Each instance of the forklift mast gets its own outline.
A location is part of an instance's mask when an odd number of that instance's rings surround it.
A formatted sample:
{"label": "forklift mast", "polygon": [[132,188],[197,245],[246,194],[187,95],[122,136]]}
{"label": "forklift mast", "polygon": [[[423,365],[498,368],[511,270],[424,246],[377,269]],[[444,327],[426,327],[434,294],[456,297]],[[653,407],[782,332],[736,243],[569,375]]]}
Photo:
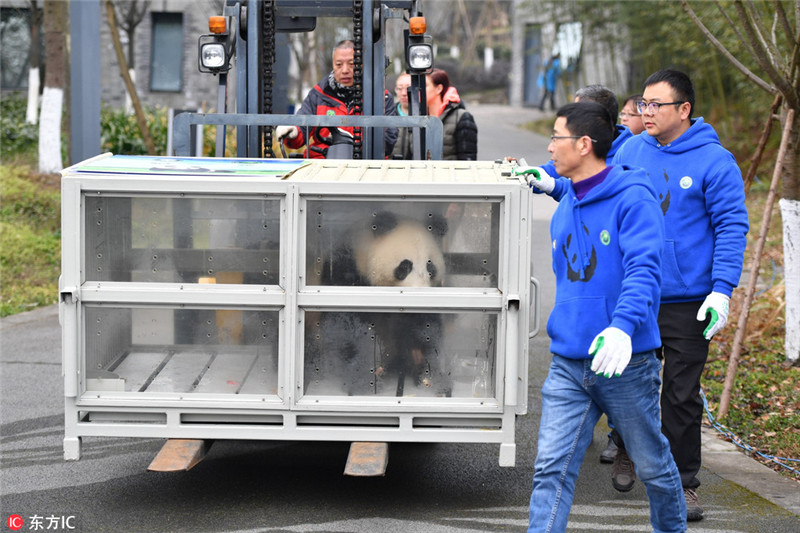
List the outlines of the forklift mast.
{"label": "forklift mast", "polygon": [[[200,47],[210,39],[224,42],[226,49],[223,68],[205,71],[200,60],[200,70],[219,76],[218,107],[220,113],[242,115],[274,115],[288,112],[288,74],[289,52],[286,33],[315,31],[318,17],[335,17],[349,20],[352,27],[352,39],[354,43],[354,81],[357,103],[354,115],[384,117],[385,72],[388,62],[385,52],[385,29],[387,19],[401,18],[410,20],[421,15],[417,0],[226,0],[223,10],[224,34],[201,36]],[[224,145],[224,129],[227,124],[237,124],[237,157],[273,157],[273,134],[276,124],[264,125],[242,124],[229,119],[226,124],[218,125],[217,156]],[[381,126],[386,126],[384,122],[354,127],[353,159],[384,159],[384,146]],[[427,115],[424,107],[425,73],[431,69],[407,69],[412,77],[411,95],[416,95],[414,108],[410,115]],[[227,88],[229,72],[236,76],[235,111],[227,110]],[[420,137],[417,146],[425,146],[425,129],[414,128],[415,137]],[[229,71],[232,57],[235,57],[235,67]],[[419,126],[420,122],[411,120],[411,125]],[[406,29],[406,46],[409,40]]]}

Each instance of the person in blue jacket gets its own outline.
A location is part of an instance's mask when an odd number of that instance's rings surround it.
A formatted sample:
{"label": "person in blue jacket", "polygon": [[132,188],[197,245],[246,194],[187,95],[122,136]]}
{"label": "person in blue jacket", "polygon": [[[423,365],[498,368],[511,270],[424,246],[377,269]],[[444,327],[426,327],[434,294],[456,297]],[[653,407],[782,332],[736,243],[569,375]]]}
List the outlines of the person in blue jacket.
{"label": "person in blue jacket", "polygon": [[556,281],[555,305],[547,324],[552,360],[542,391],[542,407],[530,505],[529,532],[564,532],[566,528],[579,469],[592,439],[594,426],[604,412],[615,421],[615,428],[626,441],[649,498],[651,524],[658,533],[685,532],[685,503],[678,472],[661,428],[659,408],[660,364],[655,353],[660,344],[657,316],[659,304],[664,223],[654,187],[643,170],[621,165],[607,167],[605,158],[612,142],[614,118],[600,103],[582,101],[559,108],[548,148],[557,172],[570,179],[570,189],[561,200],[551,220],[552,260]]}
{"label": "person in blue jacket", "polygon": [[545,101],[549,98],[551,110],[555,111],[555,94],[558,80],[561,74],[561,68],[560,53],[555,53],[547,62],[541,75],[538,84],[540,88],[544,89],[542,95],[539,107],[540,110],[544,111]]}
{"label": "person in blue jacket", "polygon": [[715,130],[700,117],[692,118],[695,100],[691,79],[684,72],[668,69],[655,72],[645,80],[643,96],[637,105],[647,133],[633,137],[616,154],[612,163],[643,167],[656,188],[666,228],[659,316],[663,357],[662,430],[669,440],[685,491],[689,521],[702,520],[703,512],[696,493],[700,483],[696,476],[701,466],[701,428],[703,404],[700,394],[700,380],[708,355],[709,341],[727,322],[730,297],[741,276],[749,224],[742,176],[734,156],[722,146]]}

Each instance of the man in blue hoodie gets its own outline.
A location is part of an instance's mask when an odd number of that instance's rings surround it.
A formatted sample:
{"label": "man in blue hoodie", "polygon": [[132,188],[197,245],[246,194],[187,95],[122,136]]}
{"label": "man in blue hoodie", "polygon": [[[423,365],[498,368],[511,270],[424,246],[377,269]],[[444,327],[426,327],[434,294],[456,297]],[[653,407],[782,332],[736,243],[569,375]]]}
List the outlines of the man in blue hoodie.
{"label": "man in blue hoodie", "polygon": [[708,354],[709,341],[727,322],[729,299],[740,278],[749,226],[742,177],[733,155],[722,146],[714,129],[700,117],[692,119],[695,98],[691,80],[684,72],[666,69],[652,74],[645,82],[642,100],[636,103],[647,133],[633,137],[617,151],[612,163],[643,167],[656,189],[666,225],[662,272],[661,301],[658,319],[664,364],[661,404],[663,432],[669,440],[672,452],[680,474],[687,504],[687,520],[702,520],[703,510],[695,492],[700,483],[696,476],[701,466],[701,428],[703,404],[700,394],[700,380]]}
{"label": "man in blue hoodie", "polygon": [[620,165],[607,167],[605,157],[611,145],[614,119],[604,107],[594,102],[576,102],[559,109],[548,149],[557,173],[570,179],[570,189],[562,198],[551,220],[552,259],[556,282],[556,300],[546,328],[551,339],[552,362],[542,390],[542,410],[530,505],[529,532],[565,532],[580,465],[592,439],[594,426],[604,412],[613,419],[618,432],[627,441],[640,478],[647,488],[652,526],[658,532],[685,532],[685,504],[680,479],[666,439],[662,433],[659,412],[660,364],[654,351],[661,345],[657,323],[664,227],[654,188],[642,170]]}
{"label": "man in blue hoodie", "polygon": [[[556,200],[560,200],[571,188],[570,180],[558,175],[552,160],[539,167],[534,167],[537,171],[536,176],[531,179],[531,190],[535,193],[546,193]],[[626,457],[616,458],[618,447],[611,434],[609,434],[607,445],[600,456],[600,461],[604,463],[614,463],[614,483],[618,490],[626,491],[631,489],[635,480],[635,475],[630,461],[625,461]],[[593,101],[603,105],[612,117],[617,117],[619,113],[619,104],[613,91],[601,84],[592,84],[581,88],[576,92],[574,101]],[[633,134],[626,126],[616,123],[613,127],[613,138],[611,146],[606,156],[606,161],[609,165],[618,150]],[[520,167],[515,171],[519,174],[531,171],[531,167]],[[613,421],[609,420],[609,425],[613,427]]]}

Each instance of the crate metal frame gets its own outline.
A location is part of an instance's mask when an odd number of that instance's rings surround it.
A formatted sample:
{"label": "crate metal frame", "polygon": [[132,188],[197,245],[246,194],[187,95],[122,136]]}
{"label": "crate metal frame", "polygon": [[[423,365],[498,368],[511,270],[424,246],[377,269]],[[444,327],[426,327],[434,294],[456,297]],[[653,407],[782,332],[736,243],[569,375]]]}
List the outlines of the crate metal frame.
{"label": "crate metal frame", "polygon": [[[288,175],[273,178],[256,175],[230,175],[91,172],[91,163],[104,155],[65,170],[62,185],[62,275],[60,281],[60,317],[62,325],[65,402],[65,459],[80,459],[82,438],[98,436],[165,438],[343,441],[499,443],[501,467],[515,465],[515,418],[527,411],[528,324],[531,310],[538,319],[538,303],[530,297],[530,195],[523,183],[505,173],[501,165],[485,162],[313,162]],[[280,198],[280,280],[278,285],[116,282],[85,280],[85,199],[107,196],[188,198],[193,197]],[[309,199],[339,201],[370,200],[400,202],[492,202],[499,210],[497,287],[404,288],[394,287],[338,287],[305,285],[306,209]],[[494,346],[494,396],[484,397],[313,396],[303,393],[303,353],[304,315],[309,311],[360,311],[400,312],[495,313],[497,337]],[[146,393],[87,389],[85,322],[88,309],[105,307],[136,308],[278,311],[278,372],[276,394]],[[408,175],[405,181],[391,181],[385,174]],[[347,177],[355,169],[357,178]]]}

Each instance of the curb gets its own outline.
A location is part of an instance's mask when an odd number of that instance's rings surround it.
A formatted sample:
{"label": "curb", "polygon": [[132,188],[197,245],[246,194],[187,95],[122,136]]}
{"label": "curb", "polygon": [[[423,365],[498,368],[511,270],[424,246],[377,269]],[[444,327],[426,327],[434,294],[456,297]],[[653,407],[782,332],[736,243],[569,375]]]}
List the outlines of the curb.
{"label": "curb", "polygon": [[770,502],[783,508],[795,515],[800,516],[800,484],[785,477],[742,452],[736,445],[721,438],[716,430],[707,426],[701,426],[702,465],[721,477],[757,494]]}

